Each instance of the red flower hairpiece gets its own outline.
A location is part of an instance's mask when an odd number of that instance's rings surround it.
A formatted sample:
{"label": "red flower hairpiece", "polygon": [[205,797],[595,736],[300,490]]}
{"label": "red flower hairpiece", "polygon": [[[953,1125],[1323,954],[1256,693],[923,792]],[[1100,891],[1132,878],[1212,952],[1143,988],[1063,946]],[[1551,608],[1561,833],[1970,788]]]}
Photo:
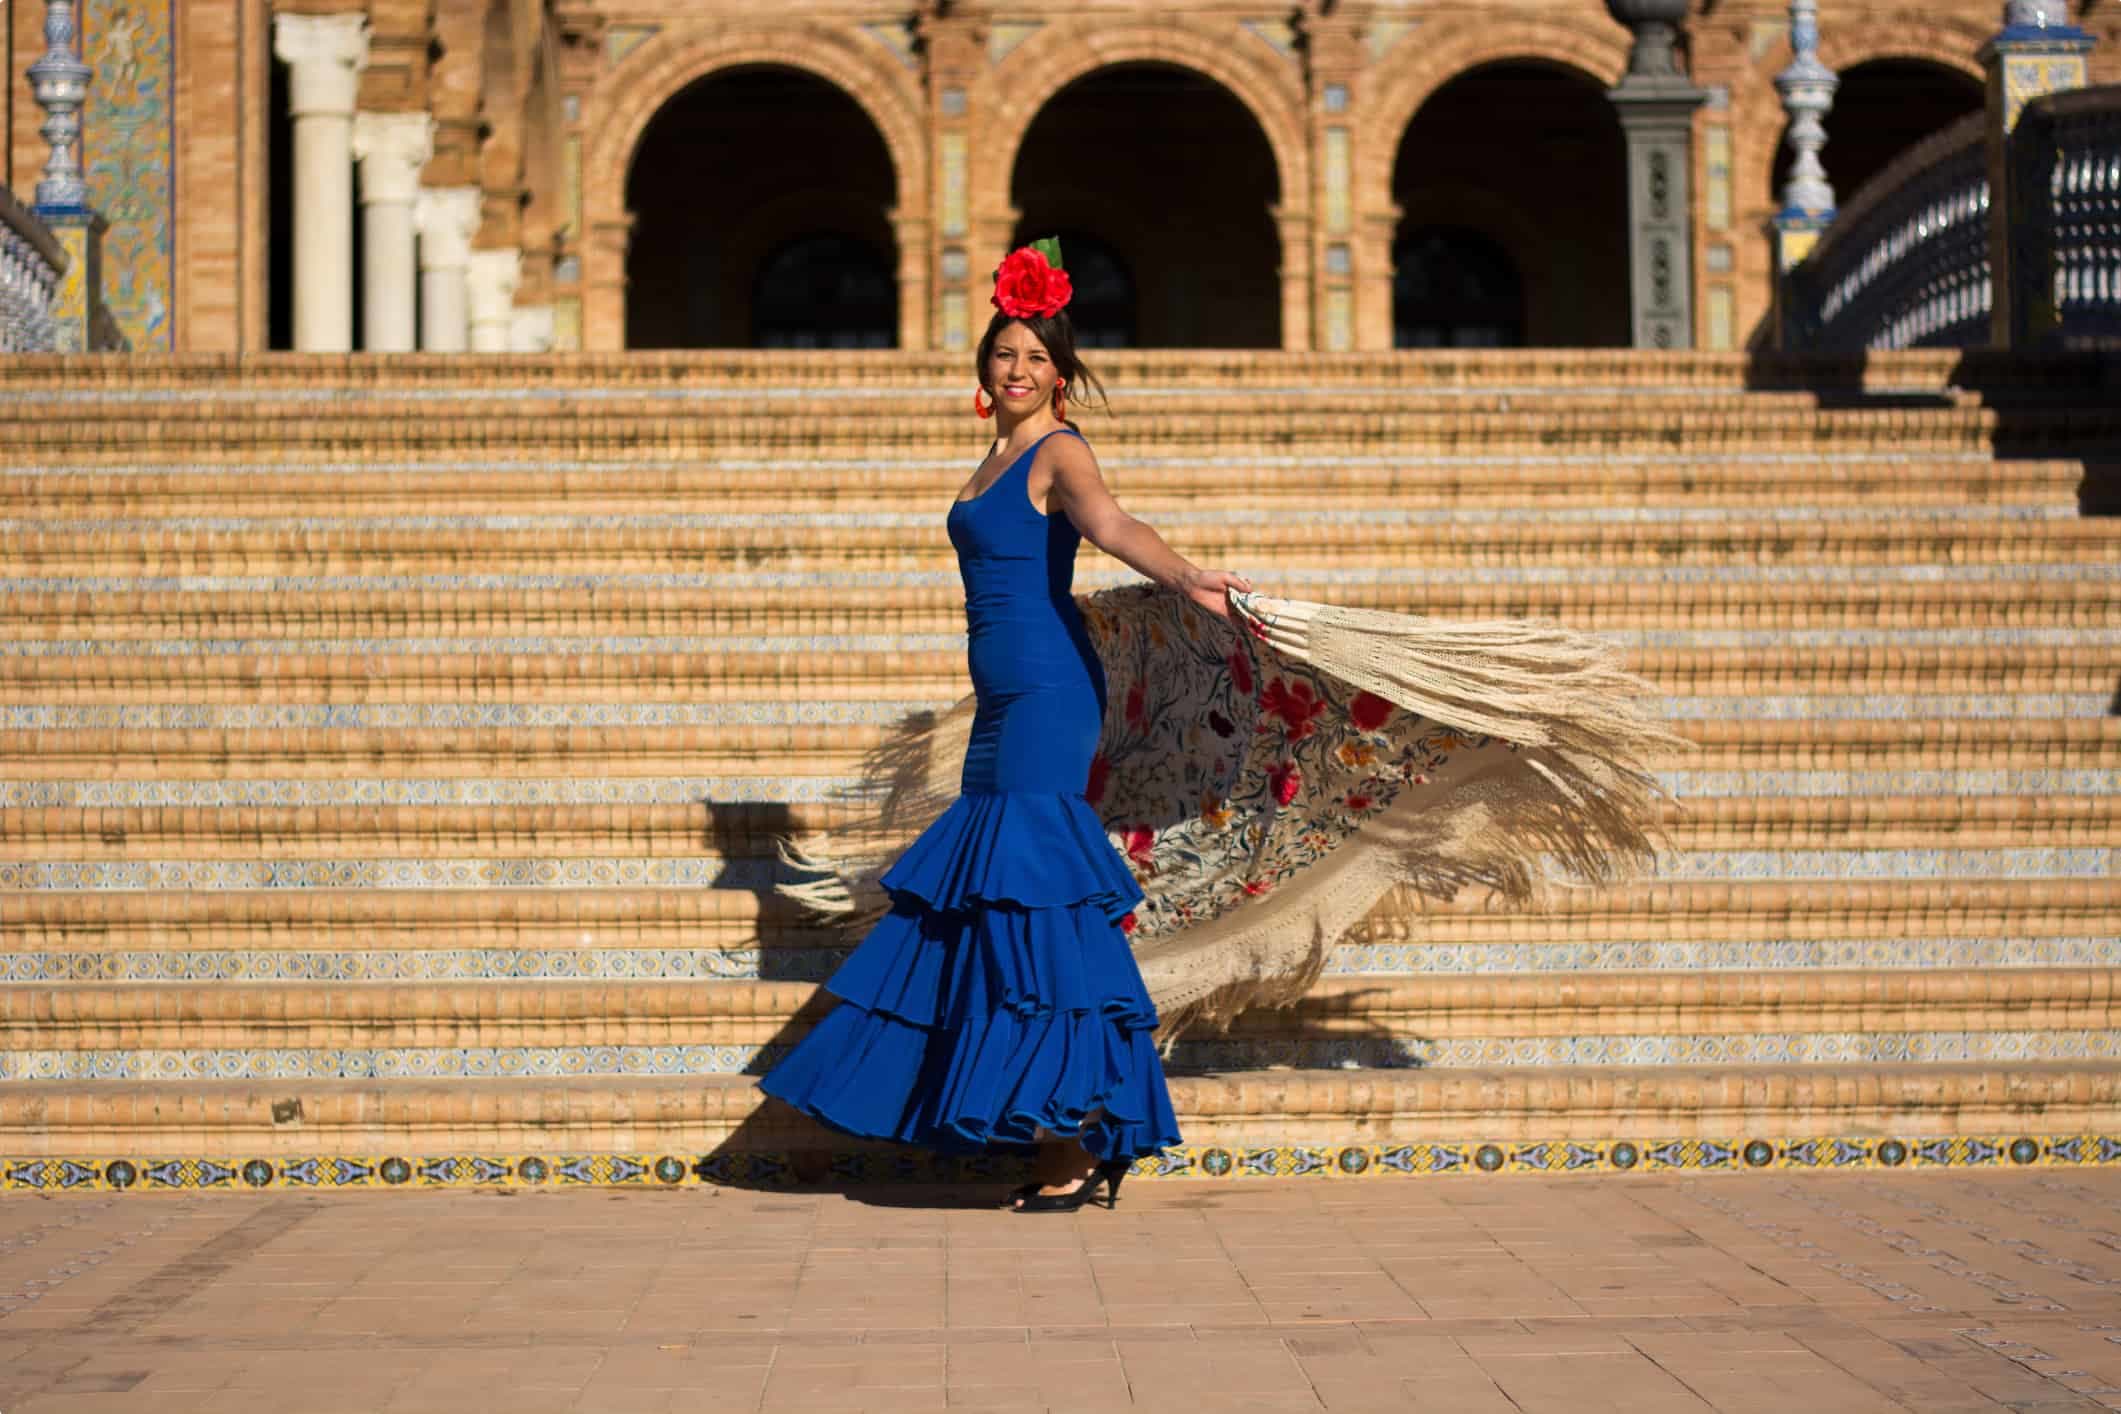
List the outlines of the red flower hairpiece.
{"label": "red flower hairpiece", "polygon": [[995,272],[995,288],[991,303],[1011,318],[1050,317],[1065,308],[1072,296],[1072,282],[1063,268],[1058,239],[1049,236],[1010,253]]}

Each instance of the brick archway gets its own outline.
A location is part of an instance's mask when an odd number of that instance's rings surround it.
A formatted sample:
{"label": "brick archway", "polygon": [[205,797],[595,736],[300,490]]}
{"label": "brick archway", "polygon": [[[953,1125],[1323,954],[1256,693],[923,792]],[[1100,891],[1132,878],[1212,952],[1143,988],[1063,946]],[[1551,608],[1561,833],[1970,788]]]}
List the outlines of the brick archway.
{"label": "brick archway", "polygon": [[602,78],[590,99],[589,138],[585,153],[584,346],[595,350],[624,348],[626,246],[632,220],[624,197],[633,157],[650,122],[664,106],[694,84],[721,71],[748,66],[770,66],[800,71],[837,86],[866,114],[880,136],[893,164],[897,201],[892,220],[897,231],[901,348],[927,347],[927,145],[916,76],[880,46],[825,24],[792,23],[781,25],[736,24],[688,28],[648,40]]}
{"label": "brick archway", "polygon": [[1160,64],[1186,69],[1218,84],[1234,96],[1257,123],[1274,157],[1280,195],[1274,213],[1283,246],[1281,330],[1284,348],[1308,349],[1311,327],[1309,273],[1312,190],[1302,77],[1296,66],[1256,35],[1237,27],[1210,27],[1179,19],[1131,23],[1099,17],[1061,20],[1046,25],[981,78],[977,111],[988,115],[990,136],[974,147],[969,182],[975,205],[975,243],[1000,248],[1013,228],[1012,179],[1018,155],[1038,113],[1069,85],[1100,70],[1126,64]]}
{"label": "brick archway", "polygon": [[1392,249],[1400,213],[1392,194],[1392,182],[1402,137],[1426,101],[1455,78],[1488,64],[1513,61],[1541,61],[1579,73],[1610,88],[1625,72],[1629,43],[1625,29],[1616,23],[1600,25],[1565,19],[1519,16],[1504,19],[1441,21],[1424,26],[1385,57],[1367,78],[1356,129],[1353,192],[1358,217],[1354,256],[1357,347],[1384,350],[1392,347]]}

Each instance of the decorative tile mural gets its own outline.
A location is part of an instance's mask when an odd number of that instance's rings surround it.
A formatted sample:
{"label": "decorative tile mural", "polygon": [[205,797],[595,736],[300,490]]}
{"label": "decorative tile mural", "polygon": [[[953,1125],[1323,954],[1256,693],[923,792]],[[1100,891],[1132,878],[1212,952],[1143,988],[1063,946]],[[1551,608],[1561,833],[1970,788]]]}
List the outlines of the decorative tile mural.
{"label": "decorative tile mural", "polygon": [[95,71],[84,123],[84,158],[92,205],[110,222],[102,250],[105,300],[134,351],[159,351],[173,349],[174,258],[174,0],[82,0],[81,26],[86,60]]}

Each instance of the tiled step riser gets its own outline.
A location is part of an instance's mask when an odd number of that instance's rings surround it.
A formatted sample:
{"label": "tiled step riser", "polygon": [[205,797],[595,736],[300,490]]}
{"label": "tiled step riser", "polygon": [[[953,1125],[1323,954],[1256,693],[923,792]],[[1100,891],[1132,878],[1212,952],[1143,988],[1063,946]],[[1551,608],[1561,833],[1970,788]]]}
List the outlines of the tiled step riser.
{"label": "tiled step riser", "polygon": [[[283,862],[409,855],[457,861],[514,859],[526,853],[588,860],[719,859],[744,873],[771,864],[777,837],[845,828],[854,818],[845,808],[745,807],[708,817],[700,804],[533,804],[99,807],[20,805],[0,814],[0,861],[30,862],[58,857],[81,861],[213,860]],[[1679,852],[1757,847],[1822,850],[1853,846],[1871,850],[1943,846],[1959,850],[2121,843],[2121,815],[2111,773],[2086,784],[2105,789],[2081,795],[1990,795],[1709,797],[1680,802],[1667,810],[1663,822]]]}
{"label": "tiled step riser", "polygon": [[[83,945],[71,951],[0,950],[0,983],[117,986],[146,984],[393,983],[444,986],[489,983],[823,982],[851,951],[843,939],[804,948],[784,939],[770,946],[583,947],[576,938],[554,939],[551,947],[446,947],[430,936],[423,946],[394,946],[364,937],[365,947],[333,950],[329,934],[298,939],[287,949],[198,946],[161,951],[129,949],[104,936],[53,940]],[[1758,972],[2121,967],[2121,936],[2047,935],[2031,930],[2006,936],[1779,938],[1724,942],[1640,940],[1589,943],[1560,936],[1545,942],[1459,942],[1440,924],[1420,945],[1349,943],[1332,948],[1325,961],[1326,978],[1493,977],[1515,974],[1590,976],[1643,972],[1736,973]]]}
{"label": "tiled step riser", "polygon": [[[586,636],[678,635],[941,634],[962,629],[964,606],[941,591],[887,591],[851,604],[848,589],[761,590],[750,604],[732,604],[726,592],[584,593],[466,591],[460,595],[331,594],[307,603],[265,594],[8,595],[0,640],[143,642],[166,639],[542,635]],[[1796,585],[1440,585],[1345,589],[1334,595],[1336,603],[1442,617],[1534,617],[1590,621],[1611,629],[1824,628],[1854,622],[1880,628],[2109,627],[2121,624],[2121,575],[2099,572],[2071,578],[1877,586]]]}

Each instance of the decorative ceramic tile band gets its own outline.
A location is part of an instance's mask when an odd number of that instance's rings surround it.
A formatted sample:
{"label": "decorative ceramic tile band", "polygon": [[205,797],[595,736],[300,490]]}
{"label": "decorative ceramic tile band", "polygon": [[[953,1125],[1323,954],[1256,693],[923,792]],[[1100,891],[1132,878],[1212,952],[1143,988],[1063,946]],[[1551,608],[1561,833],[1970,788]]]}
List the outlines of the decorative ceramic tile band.
{"label": "decorative ceramic tile band", "polygon": [[[869,783],[859,776],[735,776],[689,777],[425,777],[189,779],[0,779],[0,808],[211,808],[381,805],[488,806],[539,805],[662,805],[835,802],[863,797]],[[1740,771],[1656,773],[1666,788],[1682,799],[1809,799],[1890,796],[2103,796],[2121,793],[2121,770]]]}
{"label": "decorative ceramic tile band", "polygon": [[[19,730],[133,729],[144,730],[348,729],[353,730],[590,726],[891,725],[913,711],[947,709],[946,700],[809,700],[700,703],[460,703],[0,704],[0,728]],[[1846,720],[1901,721],[1916,719],[2032,720],[2105,718],[2113,702],[2108,694],[1992,694],[1868,694],[1665,696],[1650,702],[1670,720]]]}
{"label": "decorative ceramic tile band", "polygon": [[[880,469],[964,476],[964,459],[861,454],[843,456],[710,457],[702,459],[504,459],[448,456],[387,460],[206,463],[141,461],[116,464],[47,462],[0,465],[0,478],[93,477],[176,474],[244,479],[274,473],[367,475],[405,473],[458,477],[486,472],[564,474],[691,471],[719,474],[751,472],[782,479],[793,473]],[[1703,466],[1788,468],[1957,465],[1994,467],[1992,452],[1939,450],[1916,452],[1862,451],[1823,452],[1719,451],[1704,453],[1658,453],[1627,450],[1598,455],[1427,453],[1415,449],[1403,454],[1126,455],[1124,465],[1129,468],[1330,470],[1349,467],[1386,467],[1403,470],[1435,467],[1601,469],[1619,466]],[[0,400],[47,401],[57,390],[0,393]],[[195,395],[178,392],[179,401]]]}
{"label": "decorative ceramic tile band", "polygon": [[[1273,1039],[1193,1038],[1179,1040],[1167,1062],[1173,1073],[1253,1071],[1269,1068],[1376,1070],[1516,1066],[1882,1063],[1980,1061],[2083,1061],[2121,1058],[2121,1033],[2108,1029],[2073,1030],[1789,1033],[1478,1037],[1423,1042],[1384,1036]],[[0,1081],[384,1079],[488,1079],[757,1074],[772,1065],[786,1048],[776,1045],[356,1047],[47,1050],[0,1052]]]}
{"label": "decorative ceramic tile band", "polygon": [[[381,513],[368,515],[206,515],[0,518],[0,534],[172,534],[263,532],[574,531],[597,529],[683,530],[815,530],[912,529],[937,534],[945,505],[906,511]],[[1302,515],[1305,525],[1325,526],[1461,528],[1468,525],[1715,525],[1734,520],[1805,525],[1844,523],[1898,526],[1912,522],[1970,525],[1993,521],[2079,521],[2082,516],[2073,502],[1928,506],[1630,506],[1511,508],[1308,507]],[[1276,509],[1159,509],[1158,525],[1194,528],[1286,526],[1289,513]]]}
{"label": "decorative ceramic tile band", "polygon": [[[752,654],[757,655],[811,655],[959,653],[966,647],[963,633],[873,633],[801,635],[526,635],[486,636],[163,638],[135,640],[0,640],[0,656],[49,657],[161,657],[297,655],[354,656],[417,655],[579,656]],[[2121,629],[2011,627],[1935,629],[1606,629],[1599,635],[1623,647],[1693,649],[1872,647],[2020,647],[2121,648]]]}
{"label": "decorative ceramic tile band", "polygon": [[[124,1158],[0,1158],[0,1191],[95,1194],[224,1191],[411,1191],[479,1187],[537,1190],[596,1187],[641,1188],[700,1186],[793,1187],[809,1183],[1014,1183],[1029,1171],[1026,1157],[999,1154],[955,1158],[915,1151],[842,1150],[832,1151],[722,1151],[702,1157],[665,1153],[462,1154],[426,1157],[377,1153],[266,1158],[142,1155]],[[1514,1174],[1705,1174],[1759,1171],[2081,1168],[2121,1165],[2121,1135],[1994,1134],[1943,1138],[1844,1136],[1445,1142],[1288,1145],[1269,1142],[1179,1146],[1133,1165],[1137,1178],[1189,1180],[1446,1178]]]}
{"label": "decorative ceramic tile band", "polygon": [[[954,588],[961,582],[956,571],[791,570],[734,572],[249,575],[32,576],[0,578],[0,595],[27,593],[283,593],[599,589],[712,589],[755,594],[796,588],[893,589]],[[1825,584],[1874,585],[2121,582],[2121,563],[2080,562],[2059,564],[1718,566],[1565,566],[1282,568],[1273,573],[1277,590],[1297,586],[1625,586]],[[1145,582],[1130,570],[1085,569],[1075,577],[1078,591]]]}
{"label": "decorative ceramic tile band", "polygon": [[[397,982],[444,983],[510,981],[824,981],[846,956],[848,948],[528,948],[496,947],[326,950],[219,949],[0,953],[0,983]],[[2121,937],[2030,937],[1686,942],[1341,944],[1328,953],[1325,971],[1330,976],[1398,977],[1643,971],[1864,970],[2121,967]]]}
{"label": "decorative ceramic tile band", "polygon": [[[42,890],[381,888],[463,889],[480,888],[715,888],[763,892],[778,878],[776,866],[762,858],[664,857],[389,859],[361,858],[246,860],[0,861],[0,890]],[[2107,879],[2114,873],[2111,848],[1983,848],[1979,849],[1759,850],[1676,852],[1660,856],[1652,878],[1672,882],[1991,879]]]}
{"label": "decorative ceramic tile band", "polygon": [[609,726],[891,725],[913,711],[946,709],[951,702],[923,700],[808,700],[705,703],[453,703],[313,703],[0,705],[0,728],[23,730],[125,729],[158,730],[346,729],[357,730]]}

